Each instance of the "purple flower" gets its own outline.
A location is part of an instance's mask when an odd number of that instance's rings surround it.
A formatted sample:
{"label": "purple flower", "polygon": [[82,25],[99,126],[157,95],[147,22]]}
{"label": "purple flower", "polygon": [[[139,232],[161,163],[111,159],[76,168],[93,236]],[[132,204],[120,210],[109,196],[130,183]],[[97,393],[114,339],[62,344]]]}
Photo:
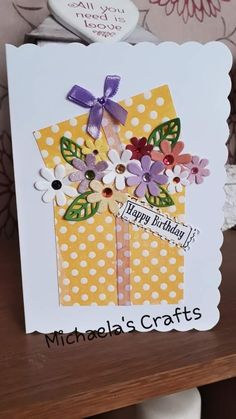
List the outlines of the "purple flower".
{"label": "purple flower", "polygon": [[210,162],[206,159],[201,159],[197,156],[193,156],[191,162],[185,165],[188,169],[189,169],[190,173],[188,177],[189,182],[191,183],[195,182],[196,184],[200,184],[204,181],[204,177],[209,176],[210,172],[206,167],[209,163]]}
{"label": "purple flower", "polygon": [[164,184],[168,182],[168,177],[163,174],[159,174],[164,170],[164,165],[161,161],[153,162],[150,157],[146,155],[141,158],[141,165],[134,161],[128,164],[127,168],[129,172],[135,175],[127,178],[127,186],[138,186],[135,190],[136,196],[140,198],[145,196],[148,188],[149,193],[154,196],[158,196],[160,192],[160,187],[159,189],[158,184]]}
{"label": "purple flower", "polygon": [[69,175],[69,180],[73,182],[81,182],[78,188],[78,192],[83,193],[87,191],[89,187],[89,183],[93,180],[101,180],[104,175],[104,171],[107,169],[108,165],[106,161],[101,161],[96,164],[96,158],[94,154],[89,154],[85,156],[85,161],[79,160],[81,159],[76,158],[72,160],[72,165],[77,171]]}

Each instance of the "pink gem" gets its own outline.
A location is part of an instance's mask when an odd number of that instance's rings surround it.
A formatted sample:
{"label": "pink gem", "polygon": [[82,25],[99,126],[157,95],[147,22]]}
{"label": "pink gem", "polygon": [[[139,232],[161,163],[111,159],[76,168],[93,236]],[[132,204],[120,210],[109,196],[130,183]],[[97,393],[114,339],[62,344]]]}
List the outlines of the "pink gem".
{"label": "pink gem", "polygon": [[193,167],[191,170],[192,175],[193,174],[197,174],[199,171],[200,170],[196,167]]}
{"label": "pink gem", "polygon": [[165,156],[163,160],[163,162],[166,166],[171,165],[174,163],[174,159],[173,155],[169,154]]}

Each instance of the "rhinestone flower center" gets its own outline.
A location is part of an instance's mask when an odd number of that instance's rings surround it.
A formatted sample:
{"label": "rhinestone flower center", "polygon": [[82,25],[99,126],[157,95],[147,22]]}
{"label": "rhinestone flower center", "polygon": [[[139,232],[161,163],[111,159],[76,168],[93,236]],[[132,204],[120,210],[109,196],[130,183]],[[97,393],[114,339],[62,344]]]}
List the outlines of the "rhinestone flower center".
{"label": "rhinestone flower center", "polygon": [[86,179],[91,181],[91,180],[95,179],[95,174],[93,170],[89,170],[85,172],[85,177]]}
{"label": "rhinestone flower center", "polygon": [[115,169],[115,171],[119,174],[123,174],[125,172],[126,168],[123,164],[118,164]]}
{"label": "rhinestone flower center", "polygon": [[169,154],[165,156],[163,160],[163,163],[168,166],[168,165],[172,165],[174,163],[174,159],[173,155]]}
{"label": "rhinestone flower center", "polygon": [[196,167],[193,167],[191,170],[192,175],[193,174],[197,174],[199,171],[200,170]]}
{"label": "rhinestone flower center", "polygon": [[180,183],[180,178],[178,177],[174,177],[173,180],[173,182],[177,184]]}
{"label": "rhinestone flower center", "polygon": [[96,149],[92,151],[94,152],[93,153],[94,155],[98,155],[98,150]]}
{"label": "rhinestone flower center", "polygon": [[113,192],[111,188],[107,187],[103,189],[102,194],[105,198],[110,198],[113,194]]}
{"label": "rhinestone flower center", "polygon": [[62,185],[61,181],[59,180],[54,180],[51,184],[51,185],[54,190],[58,190],[61,189]]}
{"label": "rhinestone flower center", "polygon": [[151,179],[151,175],[148,173],[144,173],[142,177],[143,181],[146,182],[150,182]]}

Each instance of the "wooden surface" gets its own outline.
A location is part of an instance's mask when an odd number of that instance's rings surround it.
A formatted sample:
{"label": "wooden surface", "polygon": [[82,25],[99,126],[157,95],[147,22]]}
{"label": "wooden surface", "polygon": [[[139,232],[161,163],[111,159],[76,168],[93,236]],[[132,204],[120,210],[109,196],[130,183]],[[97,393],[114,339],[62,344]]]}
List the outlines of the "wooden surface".
{"label": "wooden surface", "polygon": [[230,231],[225,234],[225,242],[223,248],[223,263],[222,267],[223,281],[221,288],[222,298],[220,306],[221,312],[221,321],[215,329],[207,332],[135,333],[106,338],[95,341],[56,347],[48,350],[44,336],[39,334],[25,335],[24,330],[19,259],[17,243],[11,241],[0,243],[0,326],[1,334],[0,357],[0,418],[34,418],[81,418],[136,403],[148,398],[214,382],[236,376],[236,250],[236,231]]}

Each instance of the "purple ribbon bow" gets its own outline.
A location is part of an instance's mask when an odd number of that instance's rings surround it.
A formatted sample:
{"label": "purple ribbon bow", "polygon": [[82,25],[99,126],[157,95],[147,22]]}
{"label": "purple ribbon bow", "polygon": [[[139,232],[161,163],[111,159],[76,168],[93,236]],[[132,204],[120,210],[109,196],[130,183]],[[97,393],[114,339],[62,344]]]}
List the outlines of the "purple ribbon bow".
{"label": "purple ribbon bow", "polygon": [[90,108],[90,112],[88,121],[87,126],[87,131],[93,138],[98,139],[101,127],[104,109],[113,117],[117,120],[123,125],[125,124],[127,116],[127,112],[122,106],[110,99],[112,97],[117,93],[119,86],[120,81],[120,77],[116,75],[108,75],[105,80],[104,87],[104,93],[103,97],[99,98],[95,98],[89,91],[79,86],[75,85],[70,91],[67,96],[69,100],[82,106],[86,108]]}

